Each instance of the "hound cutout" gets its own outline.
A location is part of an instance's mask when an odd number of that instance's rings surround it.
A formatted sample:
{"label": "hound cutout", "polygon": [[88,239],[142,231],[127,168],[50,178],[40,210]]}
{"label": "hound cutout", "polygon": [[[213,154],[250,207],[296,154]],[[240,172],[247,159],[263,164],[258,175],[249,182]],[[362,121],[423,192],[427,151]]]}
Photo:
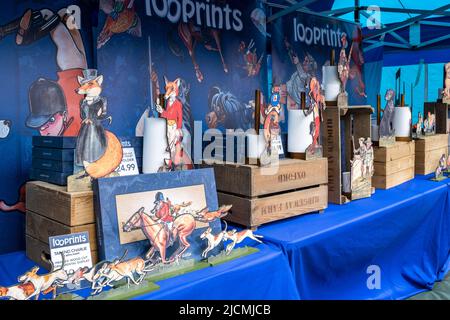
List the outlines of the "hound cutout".
{"label": "hound cutout", "polygon": [[[148,272],[152,271],[155,267],[152,265],[147,266],[145,260],[140,257],[137,257],[127,261],[123,261],[117,260],[112,263],[104,263],[93,277],[93,284],[94,294],[101,292],[103,288],[108,286],[113,288],[113,283],[119,281],[123,279],[127,279],[127,284],[129,288],[131,282],[138,286],[143,280]],[[136,280],[135,275],[136,273],[138,277]]]}
{"label": "hound cutout", "polygon": [[0,287],[0,298],[8,298],[8,300],[28,300],[32,295],[35,291],[35,286],[31,283],[28,283],[24,284],[20,284],[9,287]]}
{"label": "hound cutout", "polygon": [[236,244],[237,244],[241,243],[244,239],[249,238],[258,242],[258,243],[262,243],[263,242],[259,239],[263,238],[263,236],[253,234],[253,231],[249,229],[238,232],[237,231],[236,229],[231,230],[233,231],[226,232],[224,237],[224,241],[230,240],[233,242],[229,244],[228,244],[226,248],[226,254],[229,255],[234,248]]}
{"label": "hound cutout", "polygon": [[230,209],[232,208],[232,205],[223,205],[216,211],[209,212],[207,207],[204,209],[196,214],[196,220],[207,223],[211,222],[217,219],[221,219],[222,218],[229,214]]}
{"label": "hound cutout", "polygon": [[57,288],[62,286],[68,280],[68,276],[64,268],[65,260],[64,255],[61,251],[62,260],[62,264],[60,269],[54,271],[54,267],[52,263],[52,270],[50,273],[43,275],[38,275],[39,267],[35,267],[18,278],[18,281],[25,285],[30,283],[34,286],[35,290],[28,298],[34,297],[37,301],[41,293],[46,294],[53,292],[53,299],[57,298],[56,297],[56,292]]}
{"label": "hound cutout", "polygon": [[207,258],[208,253],[219,245],[224,239],[225,235],[227,231],[227,223],[225,222],[226,225],[225,230],[222,231],[216,235],[212,235],[212,229],[213,228],[209,227],[201,234],[200,238],[205,241],[205,238],[208,242],[207,248],[202,252],[202,256],[203,258]]}

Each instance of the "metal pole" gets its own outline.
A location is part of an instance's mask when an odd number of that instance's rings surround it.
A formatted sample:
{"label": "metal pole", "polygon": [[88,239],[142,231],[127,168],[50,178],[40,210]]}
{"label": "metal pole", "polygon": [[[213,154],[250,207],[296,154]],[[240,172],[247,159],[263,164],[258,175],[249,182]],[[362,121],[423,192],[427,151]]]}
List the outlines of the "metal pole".
{"label": "metal pole", "polygon": [[354,18],[355,22],[359,24],[360,22],[360,0],[355,0],[355,5]]}

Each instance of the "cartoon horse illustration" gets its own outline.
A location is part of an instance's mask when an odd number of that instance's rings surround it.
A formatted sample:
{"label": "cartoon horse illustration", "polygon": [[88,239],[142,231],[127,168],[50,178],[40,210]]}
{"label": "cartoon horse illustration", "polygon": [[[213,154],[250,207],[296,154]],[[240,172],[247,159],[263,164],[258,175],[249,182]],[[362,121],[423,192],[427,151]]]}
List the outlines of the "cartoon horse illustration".
{"label": "cartoon horse illustration", "polygon": [[190,244],[187,239],[193,232],[196,227],[196,221],[193,215],[186,213],[178,215],[173,222],[172,233],[173,244],[178,240],[179,245],[178,249],[174,252],[170,258],[166,258],[166,251],[169,246],[170,238],[169,232],[165,226],[164,222],[159,219],[155,219],[145,212],[143,207],[133,214],[125,224],[123,224],[123,232],[130,232],[134,230],[141,229],[151,244],[151,248],[145,256],[146,260],[152,260],[157,251],[159,253],[163,264],[169,264],[183,257],[182,256],[190,246]]}
{"label": "cartoon horse illustration", "polygon": [[[199,65],[196,60],[195,53],[195,48],[197,43],[203,43],[204,47],[209,51],[214,51],[219,53],[223,67],[225,73],[228,73],[228,68],[222,53],[222,50],[219,30],[211,28],[207,28],[203,29],[196,26],[191,22],[187,23],[180,23],[178,26],[178,33],[180,38],[187,49],[190,56],[193,64],[198,82],[201,82],[205,79]],[[216,48],[211,44],[212,40],[215,42]]]}

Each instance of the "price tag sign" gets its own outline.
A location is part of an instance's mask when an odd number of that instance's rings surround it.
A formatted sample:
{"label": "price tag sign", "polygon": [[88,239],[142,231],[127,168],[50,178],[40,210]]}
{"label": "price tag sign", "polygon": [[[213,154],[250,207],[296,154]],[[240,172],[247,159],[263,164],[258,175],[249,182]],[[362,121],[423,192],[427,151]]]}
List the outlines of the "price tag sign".
{"label": "price tag sign", "polygon": [[284,151],[282,142],[281,137],[279,134],[275,139],[272,140],[273,147],[274,147],[278,150],[278,154],[280,155],[284,155]]}
{"label": "price tag sign", "polygon": [[134,148],[123,148],[123,158],[121,163],[119,166],[116,170],[116,172],[121,176],[139,175],[139,170],[135,154]]}

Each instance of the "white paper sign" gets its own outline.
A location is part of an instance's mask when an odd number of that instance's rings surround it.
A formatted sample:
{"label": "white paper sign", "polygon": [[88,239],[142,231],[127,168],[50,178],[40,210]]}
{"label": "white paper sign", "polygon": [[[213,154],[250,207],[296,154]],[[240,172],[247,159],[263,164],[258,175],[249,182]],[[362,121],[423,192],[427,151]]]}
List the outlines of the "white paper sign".
{"label": "white paper sign", "polygon": [[273,146],[277,148],[278,150],[278,154],[280,155],[284,155],[284,151],[282,142],[280,134],[274,139],[272,141]]}
{"label": "white paper sign", "polygon": [[[49,241],[51,260],[55,269],[59,269],[63,267],[65,271],[69,273],[83,267],[92,268],[92,262],[89,238],[88,232],[82,232],[80,233],[50,237]],[[62,252],[64,256],[64,266],[62,266]]]}
{"label": "white paper sign", "polygon": [[135,154],[134,148],[123,148],[123,158],[121,163],[119,166],[116,170],[116,172],[121,176],[139,175],[139,170]]}

